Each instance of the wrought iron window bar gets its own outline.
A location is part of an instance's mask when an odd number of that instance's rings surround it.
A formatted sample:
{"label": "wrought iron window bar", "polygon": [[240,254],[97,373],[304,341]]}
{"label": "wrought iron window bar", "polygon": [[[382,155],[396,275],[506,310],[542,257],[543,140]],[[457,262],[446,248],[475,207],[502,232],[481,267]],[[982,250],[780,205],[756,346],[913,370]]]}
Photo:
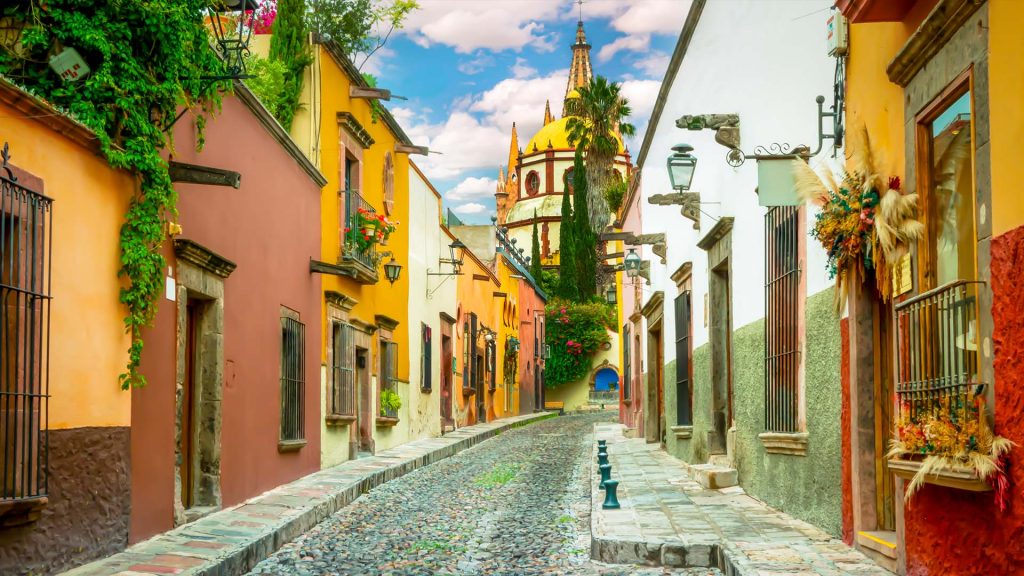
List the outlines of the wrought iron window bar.
{"label": "wrought iron window bar", "polygon": [[294,441],[304,439],[304,417],[305,373],[304,357],[305,343],[304,324],[292,318],[285,317],[281,318],[282,326],[281,389],[281,428],[280,437],[282,441]]}
{"label": "wrought iron window bar", "polygon": [[364,210],[371,215],[376,215],[376,210],[357,190],[347,189],[343,191],[345,210],[345,229],[342,240],[343,248],[341,257],[345,260],[352,260],[364,266],[376,274],[376,268],[379,259],[376,248],[376,243],[371,243],[364,249],[360,249],[358,245],[358,239],[362,237],[360,210]]}
{"label": "wrought iron window bar", "polygon": [[355,386],[355,355],[354,328],[350,325],[335,321],[332,326],[334,343],[332,372],[333,384],[331,391],[329,414],[336,416],[351,417],[355,416],[356,391]]}
{"label": "wrought iron window bar", "polygon": [[799,206],[778,206],[770,209],[765,216],[765,243],[766,249],[765,272],[765,429],[770,432],[799,433],[799,382],[800,354],[799,313],[800,300],[799,288],[801,273],[799,265]]}

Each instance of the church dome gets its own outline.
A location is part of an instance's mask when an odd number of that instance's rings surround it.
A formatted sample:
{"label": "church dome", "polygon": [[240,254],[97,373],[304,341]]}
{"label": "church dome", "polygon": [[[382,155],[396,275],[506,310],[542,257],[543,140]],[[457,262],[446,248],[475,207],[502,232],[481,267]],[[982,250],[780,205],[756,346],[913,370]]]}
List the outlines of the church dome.
{"label": "church dome", "polygon": [[[569,117],[563,117],[544,126],[534,135],[524,150],[524,155],[532,154],[536,145],[537,151],[544,151],[548,146],[549,140],[553,149],[573,149],[574,147],[569,143],[567,126]],[[616,134],[615,137],[619,145],[618,152],[622,153],[626,150],[620,136]]]}

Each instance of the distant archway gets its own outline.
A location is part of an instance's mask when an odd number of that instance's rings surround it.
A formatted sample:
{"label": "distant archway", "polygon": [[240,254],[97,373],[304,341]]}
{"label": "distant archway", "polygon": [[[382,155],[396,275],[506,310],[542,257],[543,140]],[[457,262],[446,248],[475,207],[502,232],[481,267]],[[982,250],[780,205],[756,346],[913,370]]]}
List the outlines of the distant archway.
{"label": "distant archway", "polygon": [[593,389],[596,391],[609,391],[618,389],[620,380],[619,375],[616,369],[609,366],[599,368],[594,374],[593,381]]}

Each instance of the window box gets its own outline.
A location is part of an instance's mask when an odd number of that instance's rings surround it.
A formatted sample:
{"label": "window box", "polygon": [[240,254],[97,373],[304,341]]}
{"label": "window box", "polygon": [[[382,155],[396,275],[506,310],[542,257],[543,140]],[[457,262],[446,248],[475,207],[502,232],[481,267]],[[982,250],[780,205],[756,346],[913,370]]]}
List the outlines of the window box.
{"label": "window box", "polygon": [[[985,481],[979,478],[976,472],[970,468],[962,467],[949,470],[943,470],[925,476],[925,483],[974,492],[991,491],[992,487]],[[909,482],[921,468],[921,462],[901,459],[890,459],[888,463],[889,469],[899,477]]]}
{"label": "window box", "polygon": [[398,416],[394,417],[382,416],[377,416],[376,421],[376,425],[378,428],[389,427],[393,427],[398,424],[399,420]]}
{"label": "window box", "polygon": [[298,440],[280,440],[278,444],[278,450],[280,453],[295,452],[300,450],[307,445],[307,441],[303,439]]}
{"label": "window box", "polygon": [[341,426],[348,425],[356,421],[356,415],[328,415],[324,418],[327,425]]}
{"label": "window box", "polygon": [[808,440],[808,433],[786,433],[764,432],[758,436],[768,453],[801,456],[806,456]]}

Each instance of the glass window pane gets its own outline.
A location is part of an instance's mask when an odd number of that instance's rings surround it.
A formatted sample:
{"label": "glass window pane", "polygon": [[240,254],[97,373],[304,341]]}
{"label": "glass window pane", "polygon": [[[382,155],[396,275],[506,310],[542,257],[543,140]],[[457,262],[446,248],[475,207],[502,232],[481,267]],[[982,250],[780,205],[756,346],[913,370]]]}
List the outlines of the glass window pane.
{"label": "glass window pane", "polygon": [[974,195],[973,178],[971,93],[967,92],[953,103],[938,116],[931,126],[931,169],[932,179],[930,195],[927,201],[929,230],[936,286],[940,286],[957,279],[973,279],[975,275],[974,248],[976,238],[974,222]]}

